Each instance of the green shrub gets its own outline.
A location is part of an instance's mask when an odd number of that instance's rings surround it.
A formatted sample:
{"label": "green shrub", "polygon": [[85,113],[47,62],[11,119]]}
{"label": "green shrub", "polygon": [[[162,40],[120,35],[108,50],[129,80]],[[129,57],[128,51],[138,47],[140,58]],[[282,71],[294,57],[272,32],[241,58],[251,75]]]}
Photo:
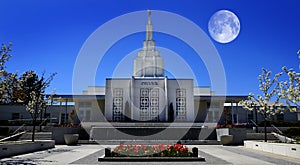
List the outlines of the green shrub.
{"label": "green shrub", "polygon": [[[276,126],[277,127],[300,127],[300,121],[267,121],[267,127],[271,127],[272,124]],[[264,122],[263,121],[258,125],[262,127],[264,126]]]}
{"label": "green shrub", "polygon": [[7,121],[9,120],[0,120],[0,125],[3,126],[7,126],[9,122]]}
{"label": "green shrub", "polygon": [[[11,126],[20,126],[24,124],[27,126],[33,126],[33,121],[28,121],[18,120],[14,120],[12,121],[8,121],[6,125]],[[37,120],[35,124],[37,126],[43,121]]]}
{"label": "green shrub", "polygon": [[0,130],[0,136],[8,136],[9,134],[9,128],[7,127],[2,127],[1,125]]}
{"label": "green shrub", "polygon": [[299,138],[300,134],[300,127],[291,127],[286,130],[282,132],[289,137],[297,137],[298,136]]}

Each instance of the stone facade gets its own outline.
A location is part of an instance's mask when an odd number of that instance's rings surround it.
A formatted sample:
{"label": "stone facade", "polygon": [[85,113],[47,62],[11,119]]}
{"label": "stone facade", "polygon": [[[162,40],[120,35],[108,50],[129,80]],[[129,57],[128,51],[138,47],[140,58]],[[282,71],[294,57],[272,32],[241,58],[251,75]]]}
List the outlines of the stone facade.
{"label": "stone facade", "polygon": [[106,82],[105,107],[105,115],[106,119],[114,121],[126,121],[127,119],[135,121],[170,121],[174,120],[183,121],[194,121],[194,104],[193,81],[192,79],[168,79],[167,77],[163,78],[137,78],[133,77],[130,79],[107,79]]}

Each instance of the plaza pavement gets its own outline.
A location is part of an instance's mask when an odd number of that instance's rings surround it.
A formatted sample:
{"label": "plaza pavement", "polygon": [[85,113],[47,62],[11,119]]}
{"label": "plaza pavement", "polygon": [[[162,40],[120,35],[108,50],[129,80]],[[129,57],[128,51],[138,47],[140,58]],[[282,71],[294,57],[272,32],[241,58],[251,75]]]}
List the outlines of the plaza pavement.
{"label": "plaza pavement", "polygon": [[55,148],[43,151],[6,158],[0,160],[0,165],[21,164],[27,165],[46,164],[56,165],[71,164],[135,164],[170,164],[174,165],[179,164],[242,164],[240,165],[249,164],[253,164],[258,165],[263,164],[267,165],[276,164],[284,164],[289,165],[298,164],[300,165],[300,159],[292,158],[254,150],[244,148],[243,146],[232,146],[210,145],[190,145],[187,147],[195,147],[195,146],[199,148],[199,155],[206,158],[206,162],[174,162],[154,162],[149,163],[141,162],[127,162],[101,163],[97,161],[98,157],[104,154],[102,149],[105,147],[112,147],[114,146],[102,145],[82,145],[72,146],[60,145],[56,145]]}

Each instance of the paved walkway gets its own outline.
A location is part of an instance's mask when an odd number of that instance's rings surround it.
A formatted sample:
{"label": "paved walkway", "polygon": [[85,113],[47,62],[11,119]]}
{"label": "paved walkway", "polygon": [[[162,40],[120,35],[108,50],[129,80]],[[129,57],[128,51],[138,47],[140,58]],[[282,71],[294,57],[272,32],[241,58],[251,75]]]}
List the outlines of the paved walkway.
{"label": "paved walkway", "polygon": [[[104,154],[102,149],[107,146],[93,145],[80,145],[74,146],[58,145],[53,149],[27,154],[17,156],[0,160],[0,164],[6,165],[15,164],[33,165],[40,164],[52,164],[50,165],[59,164],[119,164],[168,164],[172,165],[181,164],[241,164],[253,164],[258,165],[262,164],[269,165],[273,164],[300,165],[300,159],[292,158],[254,150],[244,148],[243,146],[231,146],[209,145],[202,145],[198,146],[200,155],[206,158],[206,162],[197,162],[179,163],[169,162],[160,163],[162,162],[148,163],[135,162],[125,163],[116,162],[114,163],[99,163],[97,160],[98,157]],[[188,147],[194,147],[193,145]]]}

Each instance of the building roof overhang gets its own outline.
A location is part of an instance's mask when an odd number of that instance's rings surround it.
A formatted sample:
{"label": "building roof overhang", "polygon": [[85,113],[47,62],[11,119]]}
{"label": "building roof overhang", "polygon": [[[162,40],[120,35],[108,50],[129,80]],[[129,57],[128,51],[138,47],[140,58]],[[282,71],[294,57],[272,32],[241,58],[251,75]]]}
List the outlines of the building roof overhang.
{"label": "building roof overhang", "polygon": [[[56,95],[52,95],[52,97],[54,101],[63,102],[74,102],[75,100],[82,99],[105,99],[105,95],[75,95],[59,94],[54,94]],[[46,95],[46,97],[51,97],[51,95]]]}
{"label": "building roof overhang", "polygon": [[[59,94],[54,94],[56,95],[52,95],[54,101],[65,102],[74,102],[75,100],[84,99],[105,99],[105,95],[77,95]],[[194,96],[194,99],[208,101],[214,100],[217,101],[222,101],[222,100],[226,102],[231,102],[236,103],[242,100],[247,99],[247,96],[240,96],[242,95],[236,96],[222,96],[218,95],[212,96],[203,96],[199,95],[201,96]],[[46,97],[52,96],[50,95],[46,95]]]}

